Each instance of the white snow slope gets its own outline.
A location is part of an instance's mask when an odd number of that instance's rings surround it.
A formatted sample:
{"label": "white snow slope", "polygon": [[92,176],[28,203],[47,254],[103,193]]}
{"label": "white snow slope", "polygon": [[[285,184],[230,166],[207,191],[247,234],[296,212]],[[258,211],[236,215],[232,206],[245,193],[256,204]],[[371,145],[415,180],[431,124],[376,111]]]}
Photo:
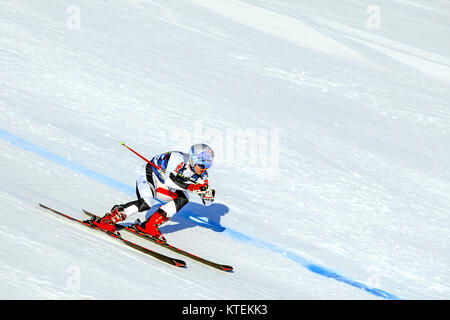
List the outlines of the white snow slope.
{"label": "white snow slope", "polygon": [[[442,0],[343,0],[339,1],[249,0],[82,0],[6,0],[0,2],[0,213],[0,299],[450,299],[450,266],[450,2]],[[118,144],[122,140],[147,157],[171,150],[186,151],[192,143],[206,142],[216,150],[217,160],[210,171],[210,182],[217,191],[217,199],[211,207],[203,207],[196,198],[161,229],[172,244],[209,259],[235,266],[232,274],[213,269],[186,258],[187,268],[175,268],[135,251],[102,234],[73,224],[38,208],[40,202],[83,220],[82,207],[102,215],[116,204],[134,200],[135,172],[144,162]]]}

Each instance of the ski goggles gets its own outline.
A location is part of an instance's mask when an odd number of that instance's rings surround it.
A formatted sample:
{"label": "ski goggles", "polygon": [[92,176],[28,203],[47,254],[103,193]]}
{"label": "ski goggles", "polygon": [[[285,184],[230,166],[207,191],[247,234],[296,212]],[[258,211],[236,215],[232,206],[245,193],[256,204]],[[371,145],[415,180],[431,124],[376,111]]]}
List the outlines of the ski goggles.
{"label": "ski goggles", "polygon": [[213,162],[208,162],[204,163],[197,163],[198,166],[202,169],[207,169],[211,167],[212,163]]}
{"label": "ski goggles", "polygon": [[208,152],[203,152],[196,155],[192,154],[191,152],[190,157],[190,158],[193,163],[193,166],[197,165],[202,169],[207,169],[211,167],[213,161],[214,155]]}

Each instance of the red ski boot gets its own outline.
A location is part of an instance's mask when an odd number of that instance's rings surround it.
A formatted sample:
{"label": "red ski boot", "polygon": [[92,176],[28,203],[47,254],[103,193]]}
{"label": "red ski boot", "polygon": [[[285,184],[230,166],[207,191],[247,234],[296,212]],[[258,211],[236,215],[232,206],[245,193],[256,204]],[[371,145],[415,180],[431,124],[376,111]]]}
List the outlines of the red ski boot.
{"label": "red ski boot", "polygon": [[119,234],[117,230],[116,229],[115,224],[126,219],[126,215],[122,208],[120,206],[116,206],[112,208],[110,213],[105,215],[103,218],[95,220],[91,220],[90,222],[94,225],[102,229],[114,234]]}
{"label": "red ski boot", "polygon": [[162,235],[158,227],[169,220],[169,219],[164,211],[160,209],[158,209],[153,215],[140,225],[136,225],[135,228],[140,231],[160,240],[166,242],[166,240]]}

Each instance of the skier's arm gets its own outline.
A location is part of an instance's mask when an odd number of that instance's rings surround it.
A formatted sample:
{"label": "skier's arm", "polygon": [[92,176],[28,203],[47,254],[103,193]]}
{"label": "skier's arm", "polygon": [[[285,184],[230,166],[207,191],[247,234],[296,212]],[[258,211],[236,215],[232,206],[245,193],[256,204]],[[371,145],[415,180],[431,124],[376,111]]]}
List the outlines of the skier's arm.
{"label": "skier's arm", "polygon": [[[179,188],[181,188],[185,190],[189,187],[189,183],[185,182],[187,181],[185,180],[180,177],[176,175],[172,172],[170,172],[169,177],[169,181],[166,182],[167,185],[172,187],[174,187],[173,185],[175,185]],[[171,186],[170,183],[170,182],[174,184]]]}
{"label": "skier's arm", "polygon": [[190,184],[186,182],[184,178],[171,172],[169,178],[173,184],[175,184],[181,188],[199,195],[201,198],[204,205],[207,206],[211,205],[214,200],[215,194],[215,190],[210,188],[208,179],[202,180],[202,183],[194,183]]}
{"label": "skier's arm", "polygon": [[196,183],[190,184],[188,185],[187,190],[198,194],[202,194],[206,192],[209,188],[208,182],[208,178],[201,183]]}
{"label": "skier's arm", "polygon": [[172,171],[169,175],[169,179],[170,180],[166,181],[166,184],[171,187],[175,187],[175,185],[179,188],[181,188],[188,191],[199,194],[205,193],[208,189],[209,187],[208,182],[209,184],[208,179],[202,181],[198,183],[189,183],[187,179],[181,176],[177,175],[175,175]]}

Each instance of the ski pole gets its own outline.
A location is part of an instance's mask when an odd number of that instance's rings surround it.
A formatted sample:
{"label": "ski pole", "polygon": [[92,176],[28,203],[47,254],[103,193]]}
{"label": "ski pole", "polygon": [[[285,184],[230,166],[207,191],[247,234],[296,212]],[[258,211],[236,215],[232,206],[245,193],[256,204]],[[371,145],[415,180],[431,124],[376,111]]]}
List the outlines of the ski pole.
{"label": "ski pole", "polygon": [[159,168],[153,163],[135,151],[131,148],[127,146],[124,142],[120,142],[121,145],[125,147],[132,152],[151,165],[156,169],[159,171],[160,170],[162,169],[160,168]]}

